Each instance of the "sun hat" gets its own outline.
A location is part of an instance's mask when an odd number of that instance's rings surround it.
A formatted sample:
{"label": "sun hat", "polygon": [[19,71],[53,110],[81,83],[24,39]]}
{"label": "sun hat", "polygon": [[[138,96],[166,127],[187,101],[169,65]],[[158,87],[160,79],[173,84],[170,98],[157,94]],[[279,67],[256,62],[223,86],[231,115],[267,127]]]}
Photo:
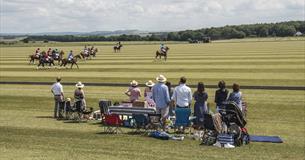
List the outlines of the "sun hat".
{"label": "sun hat", "polygon": [[130,83],[130,85],[134,87],[138,85],[138,82],[134,80],[133,79]]}
{"label": "sun hat", "polygon": [[161,75],[160,75],[155,79],[159,82],[165,82],[167,80],[165,76]]}
{"label": "sun hat", "polygon": [[150,87],[154,86],[154,82],[151,81],[153,80],[150,80],[144,84],[149,87]]}
{"label": "sun hat", "polygon": [[75,86],[78,88],[83,88],[84,86],[85,85],[80,82],[78,82]]}

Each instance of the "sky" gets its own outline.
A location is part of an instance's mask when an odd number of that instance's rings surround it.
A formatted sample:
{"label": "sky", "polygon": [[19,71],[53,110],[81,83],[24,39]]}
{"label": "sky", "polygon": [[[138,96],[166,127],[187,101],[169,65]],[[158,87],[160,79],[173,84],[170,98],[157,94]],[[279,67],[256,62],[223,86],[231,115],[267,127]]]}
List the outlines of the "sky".
{"label": "sky", "polygon": [[261,23],[277,22],[295,20],[304,20],[304,12],[305,4],[304,0],[0,0],[0,33],[28,33],[51,32],[77,32],[108,31],[134,29],[146,31],[173,31],[189,29],[196,29],[229,25]]}

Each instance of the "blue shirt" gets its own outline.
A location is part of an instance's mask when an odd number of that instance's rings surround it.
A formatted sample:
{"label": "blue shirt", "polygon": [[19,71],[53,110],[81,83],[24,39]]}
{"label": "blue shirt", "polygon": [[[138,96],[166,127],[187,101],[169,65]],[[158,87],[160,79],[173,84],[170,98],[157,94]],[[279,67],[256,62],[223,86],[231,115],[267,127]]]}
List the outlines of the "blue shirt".
{"label": "blue shirt", "polygon": [[163,108],[167,107],[170,101],[169,93],[168,91],[168,87],[163,83],[158,83],[154,85],[152,89],[152,97],[156,104],[156,107],[159,108]]}
{"label": "blue shirt", "polygon": [[238,92],[234,92],[230,93],[228,100],[228,101],[232,101],[236,103],[241,110],[242,110],[242,94],[239,90]]}

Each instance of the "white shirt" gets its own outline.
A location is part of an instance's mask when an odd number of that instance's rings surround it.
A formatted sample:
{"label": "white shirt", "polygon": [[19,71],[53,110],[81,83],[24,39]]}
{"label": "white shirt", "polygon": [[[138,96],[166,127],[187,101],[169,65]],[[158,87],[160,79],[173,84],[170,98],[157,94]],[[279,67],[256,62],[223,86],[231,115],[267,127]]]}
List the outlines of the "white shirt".
{"label": "white shirt", "polygon": [[54,96],[57,95],[61,95],[62,92],[63,94],[63,88],[61,84],[59,83],[61,82],[57,82],[53,84],[51,88],[52,92],[53,92]]}
{"label": "white shirt", "polygon": [[179,86],[175,87],[174,92],[172,98],[172,100],[174,100],[178,106],[183,107],[188,107],[192,100],[192,92],[190,88],[184,84],[180,84]]}

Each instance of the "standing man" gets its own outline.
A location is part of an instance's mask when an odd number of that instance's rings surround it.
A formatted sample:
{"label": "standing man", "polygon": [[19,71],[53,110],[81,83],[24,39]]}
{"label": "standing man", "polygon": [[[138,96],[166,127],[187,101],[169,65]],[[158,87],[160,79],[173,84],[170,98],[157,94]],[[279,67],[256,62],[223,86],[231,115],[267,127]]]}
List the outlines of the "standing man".
{"label": "standing man", "polygon": [[164,75],[160,75],[155,79],[159,82],[153,86],[152,91],[152,97],[154,101],[156,104],[157,113],[160,114],[161,114],[161,118],[163,126],[163,130],[167,129],[166,128],[166,120],[168,116],[169,112],[169,107],[170,99],[169,95],[168,88],[164,83],[166,82],[166,77],[162,76]]}
{"label": "standing man", "polygon": [[180,79],[179,86],[175,87],[174,92],[172,98],[173,101],[175,101],[177,110],[178,109],[181,108],[190,108],[190,107],[192,100],[192,93],[191,89],[187,86],[186,85],[186,79],[185,77],[181,77]]}
{"label": "standing man", "polygon": [[54,118],[62,118],[61,112],[60,112],[63,107],[62,104],[63,106],[64,97],[63,88],[61,84],[60,85],[61,78],[59,77],[56,78],[56,83],[53,84],[51,88],[51,92],[53,93],[55,102],[54,111]]}

